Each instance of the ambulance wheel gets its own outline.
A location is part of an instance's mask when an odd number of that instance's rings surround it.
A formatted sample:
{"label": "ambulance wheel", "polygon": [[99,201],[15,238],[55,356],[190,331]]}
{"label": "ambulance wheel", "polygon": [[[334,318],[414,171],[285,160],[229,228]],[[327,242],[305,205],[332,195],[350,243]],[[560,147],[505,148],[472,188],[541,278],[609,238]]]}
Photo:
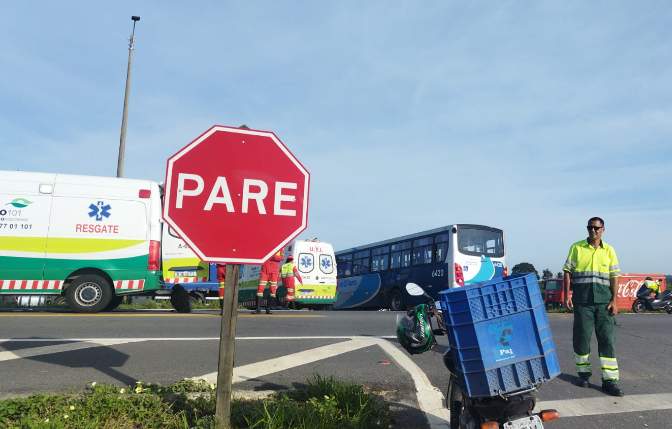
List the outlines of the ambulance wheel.
{"label": "ambulance wheel", "polygon": [[89,312],[91,313],[103,311],[109,304],[113,296],[113,292],[111,286],[107,280],[101,276],[93,274],[86,274],[77,277],[65,291],[66,301],[71,309],[77,312]]}
{"label": "ambulance wheel", "polygon": [[122,302],[123,300],[123,296],[114,295],[111,299],[109,304],[105,307],[104,311],[112,311],[116,309]]}
{"label": "ambulance wheel", "polygon": [[180,285],[173,286],[172,292],[170,298],[171,303],[174,309],[179,313],[190,313],[192,309],[191,301],[191,297],[187,291]]}

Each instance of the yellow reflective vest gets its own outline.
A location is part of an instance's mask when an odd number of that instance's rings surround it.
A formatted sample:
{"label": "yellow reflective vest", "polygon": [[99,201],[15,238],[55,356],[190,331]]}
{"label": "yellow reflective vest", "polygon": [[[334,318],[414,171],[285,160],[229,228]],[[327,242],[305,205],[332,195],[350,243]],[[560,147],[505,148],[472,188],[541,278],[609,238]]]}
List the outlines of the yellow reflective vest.
{"label": "yellow reflective vest", "polygon": [[660,285],[655,281],[651,280],[645,280],[643,284],[645,286],[655,292],[658,293],[660,289]]}
{"label": "yellow reflective vest", "polygon": [[612,300],[612,293],[610,285],[610,279],[618,276],[620,272],[619,263],[615,250],[603,241],[596,249],[585,239],[571,245],[563,270],[571,274],[571,284],[573,291],[572,301],[576,304],[596,304],[607,303]]}
{"label": "yellow reflective vest", "polygon": [[281,276],[282,278],[293,277],[294,275],[294,263],[292,262],[287,262],[281,266]]}

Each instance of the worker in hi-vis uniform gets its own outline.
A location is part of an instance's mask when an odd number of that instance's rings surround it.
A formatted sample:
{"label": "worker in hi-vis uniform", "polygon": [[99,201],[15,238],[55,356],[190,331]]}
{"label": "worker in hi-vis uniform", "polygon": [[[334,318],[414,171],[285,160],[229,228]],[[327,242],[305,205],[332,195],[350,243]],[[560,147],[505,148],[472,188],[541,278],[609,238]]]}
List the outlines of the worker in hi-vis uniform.
{"label": "worker in hi-vis uniform", "polygon": [[[617,289],[617,281],[620,271],[618,259],[614,248],[603,241],[604,221],[598,217],[593,217],[588,222],[588,238],[572,244],[563,268],[564,273],[565,303],[566,307],[574,310],[573,337],[573,346],[578,377],[577,386],[588,387],[591,374],[590,345],[593,329],[596,335],[601,366],[602,390],[611,396],[623,396],[624,394],[618,386],[619,370],[614,348],[614,334],[615,316],[618,312],[616,301]],[[574,294],[569,297],[570,284]]]}
{"label": "worker in hi-vis uniform", "polygon": [[257,291],[256,300],[256,308],[255,313],[258,314],[261,312],[260,307],[260,302],[263,297],[266,286],[270,283],[270,296],[266,303],[266,314],[271,314],[271,305],[275,303],[277,290],[280,267],[280,262],[282,261],[283,253],[281,249],[261,265],[260,280]]}
{"label": "worker in hi-vis uniform", "polygon": [[303,282],[299,272],[293,261],[293,256],[289,255],[286,260],[286,263],[282,265],[281,270],[281,274],[282,280],[287,292],[286,299],[289,304],[295,300],[295,279],[298,279],[299,283],[303,286]]}
{"label": "worker in hi-vis uniform", "polygon": [[219,302],[220,306],[220,310],[223,312],[224,293],[225,287],[226,268],[226,264],[220,264],[216,264],[217,268],[218,293]]}
{"label": "worker in hi-vis uniform", "polygon": [[660,290],[660,284],[652,279],[652,277],[648,276],[647,276],[644,281],[642,285],[642,286],[647,288],[649,289],[652,296],[650,297],[654,298],[657,298],[659,294]]}

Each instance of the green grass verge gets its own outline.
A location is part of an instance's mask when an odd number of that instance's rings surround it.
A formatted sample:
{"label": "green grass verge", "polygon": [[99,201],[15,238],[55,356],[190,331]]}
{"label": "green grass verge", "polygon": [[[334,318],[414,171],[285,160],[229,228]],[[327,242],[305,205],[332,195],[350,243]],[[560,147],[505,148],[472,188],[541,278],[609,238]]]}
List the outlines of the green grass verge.
{"label": "green grass verge", "polygon": [[[27,397],[0,401],[0,428],[16,429],[132,429],[145,428],[206,429],[214,427],[215,400],[214,386],[203,382],[183,381],[170,386],[145,385],[141,383],[129,388],[120,388],[116,386],[91,384],[82,394],[40,394]],[[307,381],[306,386],[299,390],[276,394],[266,399],[256,400],[233,399],[231,413],[233,427],[238,428],[271,429],[289,428],[300,429],[345,429],[390,428],[390,417],[388,407],[381,399],[366,391],[362,386],[317,375]]]}

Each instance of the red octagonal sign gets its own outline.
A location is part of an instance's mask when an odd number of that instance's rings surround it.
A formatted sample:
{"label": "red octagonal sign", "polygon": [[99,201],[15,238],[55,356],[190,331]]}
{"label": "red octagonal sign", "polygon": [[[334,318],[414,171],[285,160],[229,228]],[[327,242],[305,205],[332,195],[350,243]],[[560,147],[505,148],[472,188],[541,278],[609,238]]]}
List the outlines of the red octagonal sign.
{"label": "red octagonal sign", "polygon": [[309,173],[273,132],[214,126],[167,160],[165,187],[164,219],[187,243],[202,260],[210,262],[247,263],[262,263],[305,229],[307,225]]}

